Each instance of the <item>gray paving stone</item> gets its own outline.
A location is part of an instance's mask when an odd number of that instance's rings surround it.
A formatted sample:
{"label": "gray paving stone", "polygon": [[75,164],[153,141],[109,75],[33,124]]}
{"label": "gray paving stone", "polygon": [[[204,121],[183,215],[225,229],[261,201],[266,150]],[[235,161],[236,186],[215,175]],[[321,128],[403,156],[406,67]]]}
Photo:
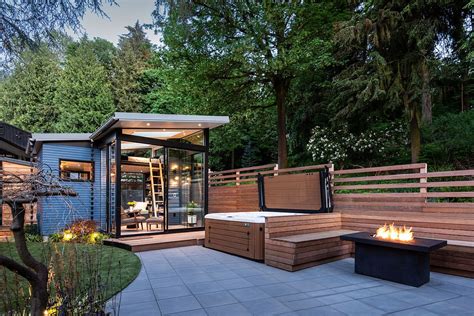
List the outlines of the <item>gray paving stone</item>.
{"label": "gray paving stone", "polygon": [[308,292],[326,289],[326,288],[318,283],[316,279],[313,279],[309,280],[301,280],[297,281],[287,282],[287,284],[297,289],[302,292]]}
{"label": "gray paving stone", "polygon": [[237,301],[229,292],[225,291],[222,291],[218,292],[209,293],[201,294],[197,294],[196,297],[202,306],[206,308],[207,307],[226,305],[234,303],[237,303]]}
{"label": "gray paving stone", "polygon": [[[417,288],[355,274],[353,270],[354,259],[339,261],[294,272],[289,272],[267,266],[263,264],[201,247],[188,247],[138,253],[143,265],[137,278],[121,294],[121,315],[145,315],[150,316],[164,314],[191,315],[264,315],[268,314],[299,315],[368,315],[390,314],[395,315],[474,315],[474,280],[455,276],[433,273],[430,284]],[[111,300],[107,305],[108,311],[112,307]]]}
{"label": "gray paving stone", "polygon": [[180,277],[176,275],[168,277],[154,279],[150,279],[151,287],[154,288],[168,287],[171,286],[182,285],[184,284]]}
{"label": "gray paving stone", "polygon": [[317,284],[322,286],[325,288],[331,288],[346,287],[351,285],[352,284],[336,276],[325,276],[327,277],[317,278],[316,280]]}
{"label": "gray paving stone", "polygon": [[363,288],[365,289],[360,289],[344,293],[348,296],[354,299],[360,299],[375,296],[380,295],[380,294],[374,291],[369,288]]}
{"label": "gray paving stone", "polygon": [[123,306],[129,304],[133,304],[145,302],[155,301],[155,297],[153,292],[150,288],[146,290],[140,290],[127,292],[123,292],[121,298],[121,306]]}
{"label": "gray paving stone", "polygon": [[423,305],[429,304],[437,301],[437,299],[436,298],[425,295],[420,295],[416,290],[410,289],[411,290],[397,292],[388,294],[387,297],[403,301],[408,303],[413,304],[413,307]]}
{"label": "gray paving stone", "polygon": [[349,301],[354,299],[344,294],[332,294],[334,295],[330,295],[318,297],[318,299],[326,305],[330,305],[334,304]]}
{"label": "gray paving stone", "polygon": [[165,287],[155,288],[154,290],[155,296],[158,300],[176,297],[186,296],[191,294],[187,287],[183,285],[177,285],[175,286]]}
{"label": "gray paving stone", "polygon": [[283,303],[293,301],[305,299],[310,297],[307,294],[303,293],[296,293],[298,294],[293,294],[282,296],[274,297],[274,298]]}
{"label": "gray paving stone", "polygon": [[439,285],[433,286],[433,287],[437,289],[453,293],[461,295],[467,295],[471,294],[471,296],[472,296],[474,292],[473,288],[448,282],[442,282],[444,283]]}
{"label": "gray paving stone", "polygon": [[208,282],[204,282],[188,284],[187,286],[192,293],[195,294],[199,294],[215,292],[222,291],[225,289],[215,281],[210,281]]}
{"label": "gray paving stone", "polygon": [[119,313],[120,315],[135,316],[150,315],[148,316],[157,315],[157,316],[161,315],[161,313],[159,308],[155,300],[150,301],[146,302],[131,304],[125,304],[120,307]]}
{"label": "gray paving stone", "polygon": [[202,308],[201,306],[194,296],[190,295],[191,296],[177,297],[168,299],[158,300],[158,304],[162,313],[164,314],[168,314],[181,312],[195,310]]}
{"label": "gray paving stone", "polygon": [[286,306],[277,300],[273,298],[268,298],[262,299],[257,300],[249,301],[242,303],[253,315],[275,315],[290,311],[290,309]]}
{"label": "gray paving stone", "polygon": [[259,299],[269,298],[270,296],[266,293],[258,288],[254,287],[250,287],[252,288],[245,288],[229,290],[233,297],[235,297],[238,301],[242,302],[254,300]]}
{"label": "gray paving stone", "polygon": [[205,310],[203,309],[196,309],[198,310],[193,310],[181,312],[169,314],[165,314],[167,315],[174,316],[207,316],[207,314]]}
{"label": "gray paving stone", "polygon": [[265,273],[260,270],[252,267],[248,268],[238,269],[232,270],[232,271],[241,277],[246,277],[260,275]]}
{"label": "gray paving stone", "polygon": [[304,292],[310,297],[318,297],[330,295],[335,294],[337,294],[338,293],[333,290],[335,289],[325,289],[321,290],[314,291],[308,292]]}
{"label": "gray paving stone", "polygon": [[185,284],[189,284],[196,283],[213,281],[213,279],[206,273],[203,272],[199,273],[191,274],[183,276],[181,274],[181,278]]}
{"label": "gray paving stone", "polygon": [[252,315],[242,304],[238,303],[237,304],[233,304],[221,306],[218,306],[206,308],[206,311],[209,316],[241,316]]}
{"label": "gray paving stone", "polygon": [[394,316],[434,316],[439,315],[425,309],[421,307],[417,307],[410,309],[401,311],[399,312],[392,313],[389,315]]}
{"label": "gray paving stone", "polygon": [[260,286],[258,285],[264,285],[280,283],[280,281],[274,277],[269,274],[262,274],[261,275],[257,275],[245,277],[243,278],[254,285]]}
{"label": "gray paving stone", "polygon": [[288,316],[292,315],[301,316],[315,316],[313,315],[322,316],[343,316],[347,315],[329,306],[323,306],[321,307],[317,307],[309,309],[294,311],[290,313],[285,313],[280,315],[283,316]]}
{"label": "gray paving stone", "polygon": [[467,315],[471,316],[474,315],[474,310],[473,312],[472,306],[468,309],[465,308],[461,306],[454,304],[457,302],[449,302],[452,300],[447,300],[449,301],[446,301],[430,304],[422,307],[425,309],[429,310],[429,311],[439,315],[457,315],[455,316]]}
{"label": "gray paving stone", "polygon": [[300,292],[292,286],[282,283],[278,283],[276,284],[271,284],[259,286],[259,290],[260,289],[272,297],[285,296],[298,293]]}
{"label": "gray paving stone", "polygon": [[236,278],[234,279],[218,280],[217,283],[223,287],[223,288],[228,290],[231,289],[243,288],[247,287],[251,287],[254,285],[242,278]]}
{"label": "gray paving stone", "polygon": [[227,270],[223,271],[215,271],[207,272],[210,277],[214,280],[224,280],[228,279],[239,278],[239,275],[238,275],[234,272],[230,270]]}
{"label": "gray paving stone", "polygon": [[132,291],[143,290],[151,289],[151,285],[149,280],[147,279],[136,279],[122,291],[124,292],[124,293]]}
{"label": "gray paving stone", "polygon": [[309,297],[311,298],[307,298],[299,300],[295,300],[287,302],[283,303],[292,310],[294,311],[307,309],[326,305],[323,301],[318,298],[314,297]]}
{"label": "gray paving stone", "polygon": [[382,315],[385,313],[381,310],[373,307],[369,305],[359,301],[355,300],[331,305],[331,307],[335,309],[348,315],[355,316],[365,316],[369,315],[374,316],[378,315]]}
{"label": "gray paving stone", "polygon": [[423,304],[418,304],[415,302],[411,302],[403,301],[392,296],[388,295],[381,295],[372,297],[360,299],[359,301],[372,306],[378,309],[382,310],[386,312],[394,312],[412,308]]}

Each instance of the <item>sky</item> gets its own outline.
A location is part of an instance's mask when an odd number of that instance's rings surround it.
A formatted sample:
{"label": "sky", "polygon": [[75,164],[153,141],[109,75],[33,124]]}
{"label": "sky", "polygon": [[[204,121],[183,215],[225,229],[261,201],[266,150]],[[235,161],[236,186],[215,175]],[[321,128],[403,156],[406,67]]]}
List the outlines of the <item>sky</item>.
{"label": "sky", "polygon": [[[90,38],[96,37],[100,37],[108,40],[115,44],[117,44],[120,35],[126,33],[125,26],[134,24],[137,20],[142,24],[152,22],[151,14],[154,9],[154,0],[115,0],[118,5],[112,6],[106,5],[102,8],[109,18],[98,16],[90,11],[85,14],[82,24],[83,32],[87,34]],[[159,46],[160,42],[160,39],[159,35],[154,34],[153,30],[146,30],[147,36],[152,43]],[[82,34],[76,34],[69,32],[74,38],[81,37]]]}

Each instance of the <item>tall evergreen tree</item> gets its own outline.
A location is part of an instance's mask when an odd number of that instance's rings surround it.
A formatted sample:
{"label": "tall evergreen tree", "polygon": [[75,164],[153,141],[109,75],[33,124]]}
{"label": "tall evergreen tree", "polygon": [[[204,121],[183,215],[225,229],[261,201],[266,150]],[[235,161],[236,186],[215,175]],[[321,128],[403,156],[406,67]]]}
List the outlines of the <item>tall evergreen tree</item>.
{"label": "tall evergreen tree", "polygon": [[54,101],[54,96],[57,90],[58,84],[58,80],[62,71],[60,67],[59,58],[47,46],[43,46],[35,52],[29,50],[25,51],[15,64],[13,73],[0,84],[0,120],[8,122],[23,129],[34,132],[55,132],[55,124],[58,118],[58,109],[57,105]]}
{"label": "tall evergreen tree", "polygon": [[342,71],[335,85],[336,93],[335,103],[340,105],[340,114],[344,115],[364,112],[373,107],[400,108],[405,110],[410,131],[412,163],[417,161],[421,150],[421,136],[420,127],[423,122],[431,122],[432,110],[430,64],[435,57],[435,50],[440,42],[450,38],[454,26],[451,22],[453,9],[466,6],[468,1],[427,1],[421,0],[413,1],[403,0],[377,1],[358,1],[352,20],[341,25],[337,38],[340,45],[340,52],[347,53],[338,57],[349,60],[346,68]]}
{"label": "tall evergreen tree", "polygon": [[146,91],[146,84],[144,78],[144,73],[149,66],[148,62],[152,56],[152,47],[151,43],[147,38],[142,25],[137,21],[135,25],[126,27],[128,33],[121,36],[119,41],[117,54],[113,61],[113,91],[115,102],[119,111],[128,112],[141,112],[143,109],[143,95]]}
{"label": "tall evergreen tree", "polygon": [[106,70],[95,53],[91,45],[89,45],[87,39],[82,39],[78,47],[67,54],[65,66],[63,74],[60,79],[57,92],[55,96],[55,103],[60,110],[60,116],[56,127],[58,131],[65,132],[91,132],[101,125],[115,110],[111,89],[111,85],[108,79]]}

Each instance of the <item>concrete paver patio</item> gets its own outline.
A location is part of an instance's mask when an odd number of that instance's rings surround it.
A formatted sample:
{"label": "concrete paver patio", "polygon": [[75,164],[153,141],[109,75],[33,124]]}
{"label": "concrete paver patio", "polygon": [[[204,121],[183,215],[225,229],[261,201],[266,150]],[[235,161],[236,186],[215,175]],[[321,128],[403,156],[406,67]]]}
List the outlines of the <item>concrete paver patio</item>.
{"label": "concrete paver patio", "polygon": [[295,272],[288,272],[267,266],[263,264],[198,246],[194,246],[138,253],[143,265],[139,275],[116,299],[116,310],[120,304],[120,315],[304,315],[474,315],[474,279],[465,278],[435,273],[431,273],[431,282],[419,288],[415,288],[355,274],[353,259],[347,259]]}

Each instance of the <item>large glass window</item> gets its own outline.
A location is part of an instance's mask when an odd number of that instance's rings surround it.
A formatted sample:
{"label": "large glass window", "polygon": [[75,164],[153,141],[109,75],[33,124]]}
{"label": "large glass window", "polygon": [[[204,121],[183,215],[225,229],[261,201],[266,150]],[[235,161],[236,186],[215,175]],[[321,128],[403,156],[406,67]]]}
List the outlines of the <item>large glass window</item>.
{"label": "large glass window", "polygon": [[177,229],[199,227],[203,227],[204,205],[204,153],[187,150],[168,148],[169,177],[168,200],[168,229]]}
{"label": "large glass window", "polygon": [[92,162],[88,161],[80,161],[64,160],[60,160],[60,178],[67,181],[88,181],[92,180],[92,174],[93,166]]}

